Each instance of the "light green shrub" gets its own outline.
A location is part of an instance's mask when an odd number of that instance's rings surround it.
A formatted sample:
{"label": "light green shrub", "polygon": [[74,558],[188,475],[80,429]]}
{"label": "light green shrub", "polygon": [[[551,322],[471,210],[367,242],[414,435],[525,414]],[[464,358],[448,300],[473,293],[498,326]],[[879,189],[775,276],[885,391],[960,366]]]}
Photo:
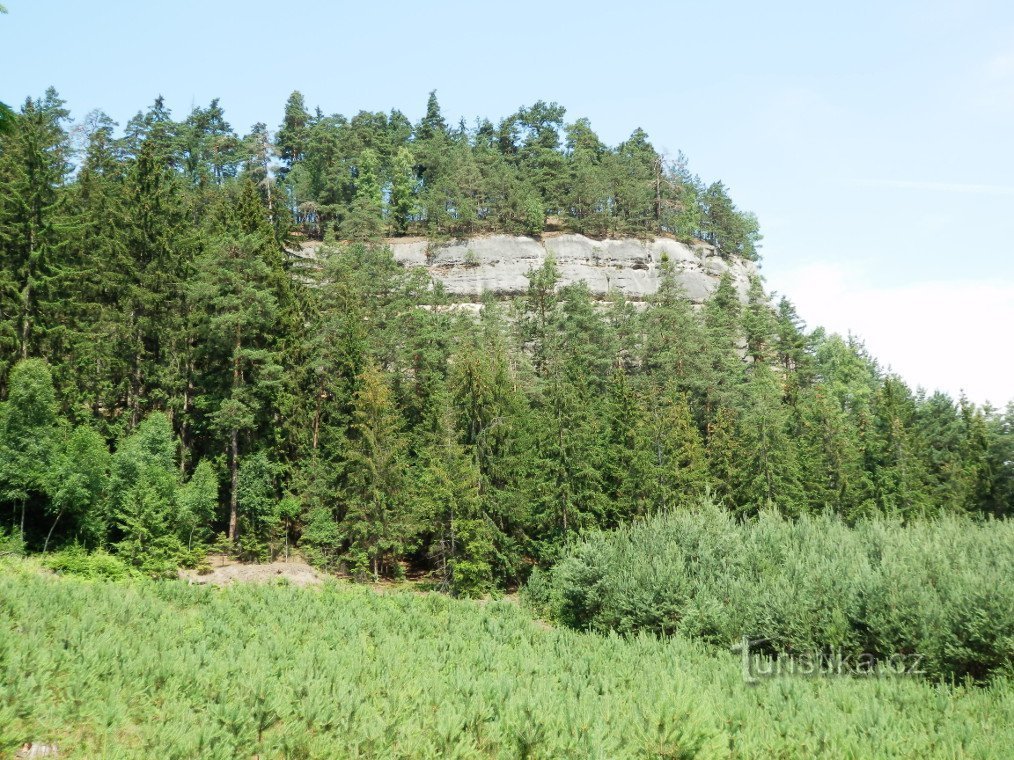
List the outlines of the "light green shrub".
{"label": "light green shrub", "polygon": [[101,550],[90,552],[77,544],[57,552],[42,557],[42,564],[57,573],[63,575],[69,575],[91,580],[125,580],[138,577],[138,573],[118,557]]}
{"label": "light green shrub", "polygon": [[840,653],[853,658],[867,652],[880,661],[894,654],[920,654],[923,668],[932,676],[982,679],[1010,669],[1014,657],[1014,527],[1010,523],[947,517],[907,525],[876,519],[850,527],[834,517],[803,517],[792,522],[770,513],[743,524],[709,505],[700,509],[663,515],[615,531],[591,533],[526,594],[534,608],[571,627],[630,634],[639,631],[686,635],[725,647],[745,637],[765,640],[758,646],[770,654],[800,652]]}

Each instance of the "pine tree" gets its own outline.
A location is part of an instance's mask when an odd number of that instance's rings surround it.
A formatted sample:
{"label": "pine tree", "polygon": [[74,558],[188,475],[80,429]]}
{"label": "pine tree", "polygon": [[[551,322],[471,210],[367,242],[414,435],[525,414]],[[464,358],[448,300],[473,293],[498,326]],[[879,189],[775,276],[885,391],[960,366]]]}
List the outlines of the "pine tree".
{"label": "pine tree", "polygon": [[909,390],[899,378],[890,376],[884,379],[873,400],[870,423],[865,435],[867,467],[873,481],[877,505],[882,513],[907,517],[921,516],[930,512],[933,506],[926,489],[927,474],[924,462],[919,458],[919,443],[913,430],[914,403]]}
{"label": "pine tree", "polygon": [[774,351],[778,327],[775,315],[758,276],[750,279],[747,303],[742,316],[742,321],[746,344],[746,355],[755,363],[771,363],[775,360]]}
{"label": "pine tree", "polygon": [[747,453],[742,450],[737,428],[737,414],[731,407],[719,407],[708,427],[707,448],[708,467],[715,490],[715,498],[719,505],[732,512],[738,511],[739,506],[739,487],[742,458]]}
{"label": "pine tree", "polygon": [[366,149],[359,155],[356,170],[354,198],[341,226],[341,236],[350,240],[368,240],[378,238],[383,233],[383,210],[382,191],[380,181],[380,166],[378,154],[371,149]]}
{"label": "pine tree", "polygon": [[128,236],[131,223],[127,209],[127,166],[118,143],[113,137],[115,122],[98,111],[87,118],[87,147],[68,200],[74,223],[69,234],[66,252],[67,265],[61,268],[58,286],[64,297],[56,315],[63,334],[63,355],[55,354],[52,359],[61,362],[56,377],[58,387],[74,397],[70,409],[88,409],[91,422],[108,438],[118,434],[116,419],[126,403],[124,387],[129,380],[132,363],[127,301],[134,271]]}
{"label": "pine tree", "polygon": [[481,596],[493,589],[492,540],[482,541],[486,521],[480,510],[480,474],[473,457],[459,441],[449,397],[442,394],[435,428],[429,435],[419,454],[414,481],[416,506],[421,524],[430,535],[428,541],[428,555],[435,565],[442,586],[457,593],[472,596]]}
{"label": "pine tree", "polygon": [[551,327],[555,317],[555,312],[558,299],[556,288],[559,281],[559,272],[554,258],[548,257],[542,266],[528,274],[529,285],[523,306],[524,311],[520,324],[523,341],[532,344],[533,361],[536,371],[541,374],[545,374],[550,349]]}
{"label": "pine tree", "polygon": [[447,133],[447,123],[442,115],[436,91],[434,90],[429,93],[425,115],[416,129],[416,137],[420,140],[430,140]]}
{"label": "pine tree", "polygon": [[176,445],[169,420],[164,414],[156,413],[146,418],[133,433],[121,441],[113,458],[110,486],[110,507],[115,521],[118,551],[126,560],[153,575],[166,575],[173,570],[184,547],[176,534],[177,500],[181,478],[175,463]]}
{"label": "pine tree", "polygon": [[311,117],[306,108],[303,95],[295,90],[289,97],[285,105],[283,122],[278,131],[276,140],[280,155],[284,164],[281,170],[283,178],[293,166],[303,159],[308,146],[308,129],[311,123]]}
{"label": "pine tree", "polygon": [[532,527],[532,505],[536,492],[543,484],[545,465],[537,451],[534,438],[541,421],[536,419],[521,388],[518,366],[514,365],[505,345],[502,323],[494,304],[487,304],[482,315],[481,334],[473,336],[454,357],[451,385],[458,421],[456,427],[462,431],[462,443],[475,459],[479,474],[479,491],[482,513],[495,527],[494,543],[497,548],[497,560],[493,574],[503,584],[517,579],[521,564],[523,548],[528,544]]}
{"label": "pine tree", "polygon": [[609,228],[610,188],[604,160],[608,150],[592,129],[587,119],[581,119],[566,127],[566,150],[567,156],[564,178],[560,192],[559,204],[571,230],[595,236],[605,235]]}
{"label": "pine tree", "polygon": [[872,502],[872,485],[864,466],[862,444],[858,425],[837,402],[822,384],[803,392],[796,402],[796,415],[793,425],[799,446],[799,461],[809,509],[814,512],[834,512],[852,521],[874,510]]}
{"label": "pine tree", "polygon": [[650,299],[650,307],[643,314],[643,339],[640,362],[645,371],[654,377],[657,385],[670,387],[689,396],[695,404],[703,407],[707,398],[711,374],[708,336],[703,323],[683,289],[670,262],[662,262],[659,289]]}
{"label": "pine tree", "polygon": [[607,452],[604,459],[604,487],[610,500],[611,513],[606,519],[604,526],[612,527],[634,517],[645,515],[649,510],[649,502],[652,486],[652,455],[648,422],[645,418],[642,399],[635,393],[625,372],[617,367],[610,378],[608,402],[602,411],[607,415],[608,433]]}
{"label": "pine tree", "polygon": [[742,307],[730,275],[727,271],[721,277],[717,288],[703,310],[706,339],[708,369],[706,376],[706,402],[709,409],[735,405],[745,379],[745,367],[742,357],[742,331],[741,323]]}

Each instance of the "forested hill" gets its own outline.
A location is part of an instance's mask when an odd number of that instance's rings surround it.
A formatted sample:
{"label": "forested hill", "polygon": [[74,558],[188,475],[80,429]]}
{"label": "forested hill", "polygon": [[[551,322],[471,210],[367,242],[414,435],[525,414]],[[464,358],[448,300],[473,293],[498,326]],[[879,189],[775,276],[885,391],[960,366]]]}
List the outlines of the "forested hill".
{"label": "forested hill", "polygon": [[[756,258],[757,223],[734,206],[720,182],[708,185],[656,153],[641,130],[613,149],[602,144],[585,120],[565,124],[563,108],[541,102],[499,121],[450,128],[433,97],[416,125],[400,114],[310,115],[298,93],[290,98],[276,134],[260,123],[244,138],[232,131],[217,101],[177,122],[160,101],[118,130],[106,116],[92,113],[74,129],[57,94],[27,100],[0,140],[0,546],[40,550],[73,544],[108,548],[154,576],[200,559],[210,544],[258,559],[294,542],[317,565],[374,575],[421,571],[461,593],[480,593],[524,579],[533,564],[553,561],[575,534],[710,498],[742,519],[766,510],[836,513],[853,522],[873,513],[908,518],[942,512],[1007,516],[1014,500],[1014,407],[1002,412],[946,396],[915,393],[849,341],[804,328],[788,300],[773,308],[755,276],[740,293],[727,270],[699,309],[676,276],[677,262],[659,256],[656,286],[639,309],[614,292],[602,305],[583,281],[562,284],[559,262],[546,255],[510,303],[489,302],[477,319],[443,307],[453,299],[423,268],[401,267],[382,238],[413,235],[440,243],[459,236],[567,234],[705,241],[727,265]],[[294,268],[291,252],[316,237],[319,266]]]}

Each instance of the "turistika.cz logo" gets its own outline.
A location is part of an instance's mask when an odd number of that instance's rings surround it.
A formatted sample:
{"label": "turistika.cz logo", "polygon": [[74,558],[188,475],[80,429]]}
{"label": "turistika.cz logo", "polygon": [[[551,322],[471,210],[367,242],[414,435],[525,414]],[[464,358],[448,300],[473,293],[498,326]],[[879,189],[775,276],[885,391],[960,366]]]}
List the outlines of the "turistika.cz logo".
{"label": "turistika.cz logo", "polygon": [[780,653],[773,656],[764,653],[763,645],[770,640],[766,638],[751,639],[745,636],[732,647],[732,651],[740,654],[743,678],[746,683],[759,683],[762,679],[782,677],[892,677],[925,675],[922,665],[924,657],[918,654],[894,654],[879,657],[869,653],[846,654],[836,649]]}

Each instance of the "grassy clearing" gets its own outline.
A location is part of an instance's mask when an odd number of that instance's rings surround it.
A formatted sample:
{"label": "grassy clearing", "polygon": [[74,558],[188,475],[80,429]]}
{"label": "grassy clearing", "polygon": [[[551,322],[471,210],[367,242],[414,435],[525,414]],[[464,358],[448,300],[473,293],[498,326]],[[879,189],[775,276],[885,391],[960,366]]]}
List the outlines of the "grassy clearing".
{"label": "grassy clearing", "polygon": [[1005,757],[1014,742],[1014,693],[1005,680],[984,688],[946,687],[909,679],[777,679],[745,686],[736,657],[678,637],[600,635],[538,626],[516,605],[500,601],[482,606],[437,595],[385,594],[331,582],[318,589],[272,586],[197,587],[178,582],[97,582],[43,575],[32,562],[9,562],[0,572],[0,755],[26,740],[57,742],[66,758],[362,758],[905,757]]}

